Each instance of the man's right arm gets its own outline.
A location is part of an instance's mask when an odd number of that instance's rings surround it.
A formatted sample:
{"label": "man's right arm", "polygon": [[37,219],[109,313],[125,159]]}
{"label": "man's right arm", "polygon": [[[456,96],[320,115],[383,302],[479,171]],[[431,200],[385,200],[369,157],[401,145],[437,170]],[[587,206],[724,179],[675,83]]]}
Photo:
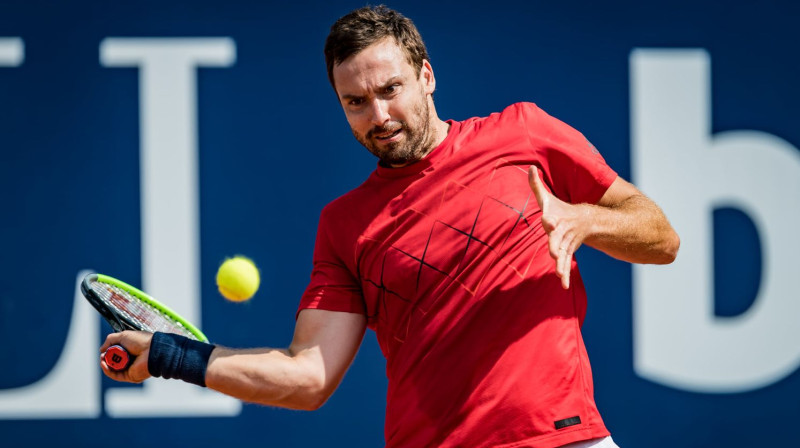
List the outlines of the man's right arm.
{"label": "man's right arm", "polygon": [[206,376],[206,383],[209,388],[249,402],[295,409],[312,410],[319,408],[335,390],[356,355],[366,328],[366,318],[359,314],[309,309],[299,312],[293,340],[288,349],[270,349],[266,348],[238,350],[220,347],[216,348],[211,355]]}
{"label": "man's right arm", "polygon": [[[254,349],[235,349],[216,347],[211,354],[205,376],[206,387],[245,401],[266,405],[307,410],[317,409],[328,399],[340,382],[355,356],[366,329],[366,317],[359,314],[311,309],[305,309],[299,313],[292,342],[287,349],[260,348]],[[114,344],[123,344],[137,359],[126,372],[113,372],[101,361],[105,375],[119,381],[140,382],[149,377],[147,361],[151,336],[148,332],[128,332],[110,334],[100,351]]]}

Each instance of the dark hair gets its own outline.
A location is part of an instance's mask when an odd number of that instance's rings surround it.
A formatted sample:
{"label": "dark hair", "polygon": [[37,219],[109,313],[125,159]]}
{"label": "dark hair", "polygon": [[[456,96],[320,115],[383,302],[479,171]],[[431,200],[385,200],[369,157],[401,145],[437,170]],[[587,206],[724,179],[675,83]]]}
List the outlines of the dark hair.
{"label": "dark hair", "polygon": [[357,54],[371,45],[387,37],[393,38],[406,54],[409,62],[416,70],[418,74],[422,67],[424,60],[429,60],[426,47],[417,29],[411,20],[384,5],[374,6],[368,6],[355,10],[340,18],[332,25],[331,30],[326,40],[324,52],[325,56],[329,81],[334,88],[333,68],[351,56]]}

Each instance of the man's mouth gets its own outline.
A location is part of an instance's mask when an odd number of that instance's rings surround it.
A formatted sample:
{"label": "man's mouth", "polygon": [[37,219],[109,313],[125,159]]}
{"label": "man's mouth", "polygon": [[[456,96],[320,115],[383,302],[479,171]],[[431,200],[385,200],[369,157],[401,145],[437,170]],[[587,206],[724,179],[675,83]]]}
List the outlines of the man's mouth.
{"label": "man's mouth", "polygon": [[390,140],[396,136],[402,131],[402,127],[394,131],[388,133],[382,134],[375,134],[374,137],[378,140],[384,141],[389,140]]}

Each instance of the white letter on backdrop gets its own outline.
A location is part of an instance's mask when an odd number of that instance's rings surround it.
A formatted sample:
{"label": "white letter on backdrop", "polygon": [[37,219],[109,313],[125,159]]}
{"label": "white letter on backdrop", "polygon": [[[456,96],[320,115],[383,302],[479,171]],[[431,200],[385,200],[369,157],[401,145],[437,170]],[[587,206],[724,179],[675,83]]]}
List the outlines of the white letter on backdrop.
{"label": "white letter on backdrop", "polygon": [[[800,365],[800,299],[796,286],[796,257],[800,250],[800,210],[800,151],[775,135],[744,129],[711,134],[710,85],[710,55],[703,49],[636,49],[630,56],[632,137],[632,167],[636,183],[661,205],[682,239],[680,254],[671,266],[633,266],[634,292],[634,367],[638,375],[652,381],[688,391],[719,393],[742,392],[763,387],[788,376]],[[746,214],[756,226],[762,248],[763,270],[759,291],[751,308],[736,317],[714,316],[713,210],[722,207],[735,208]]]}
{"label": "white letter on backdrop", "polygon": [[[140,139],[142,246],[143,289],[156,297],[169,299],[169,305],[191,322],[200,323],[198,156],[197,151],[197,66],[226,67],[235,62],[235,43],[228,38],[109,38],[103,41],[100,48],[101,64],[111,67],[138,67],[140,71]],[[110,416],[121,417],[238,415],[241,409],[240,401],[178,381],[147,381],[142,389],[118,388],[108,390],[106,398],[106,409]]]}

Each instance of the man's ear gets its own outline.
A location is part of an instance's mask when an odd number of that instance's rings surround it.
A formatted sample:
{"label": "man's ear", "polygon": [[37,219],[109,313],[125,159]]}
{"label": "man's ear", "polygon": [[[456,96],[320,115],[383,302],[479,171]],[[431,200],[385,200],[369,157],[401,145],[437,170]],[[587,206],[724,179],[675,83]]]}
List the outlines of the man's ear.
{"label": "man's ear", "polygon": [[423,84],[425,93],[427,94],[431,94],[435,91],[435,87],[436,83],[435,78],[431,64],[428,60],[423,60],[423,64],[420,70],[420,80]]}

